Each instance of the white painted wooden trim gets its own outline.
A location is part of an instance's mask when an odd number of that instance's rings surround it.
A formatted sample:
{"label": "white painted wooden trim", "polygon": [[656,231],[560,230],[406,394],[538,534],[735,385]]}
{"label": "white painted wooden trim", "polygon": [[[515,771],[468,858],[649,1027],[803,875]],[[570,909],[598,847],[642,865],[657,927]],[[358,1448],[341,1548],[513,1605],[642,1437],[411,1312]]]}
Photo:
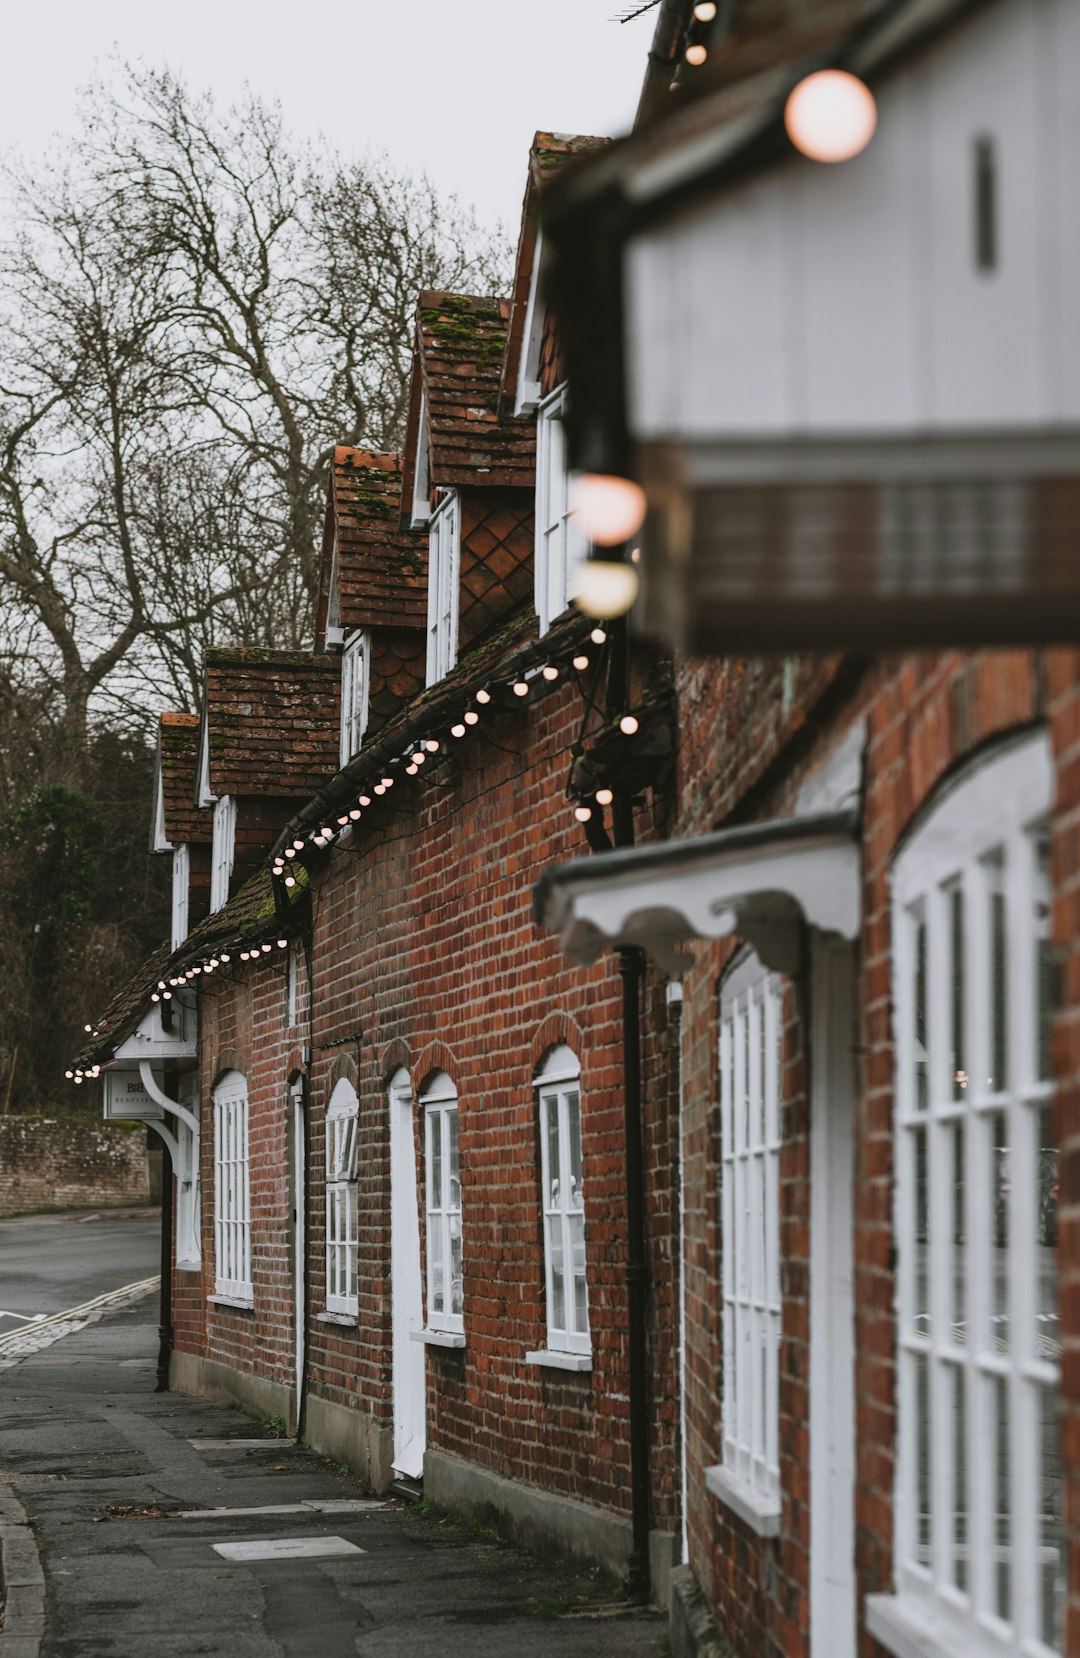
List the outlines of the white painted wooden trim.
{"label": "white painted wooden trim", "polygon": [[253,1296],[243,1296],[216,1292],[206,1297],[207,1304],[235,1308],[245,1310],[251,1310],[254,1306]]}
{"label": "white painted wooden trim", "polygon": [[439,1328],[426,1327],[410,1332],[410,1341],[445,1348],[464,1348],[466,1344],[465,1332]]}
{"label": "white painted wooden trim", "polygon": [[360,750],[369,715],[371,635],[367,630],[360,630],[350,637],[341,654],[340,736],[339,753],[340,765],[345,766]]}
{"label": "white painted wooden trim", "polygon": [[518,416],[532,411],[540,400],[541,390],[539,371],[545,315],[545,309],[540,292],[540,275],[543,246],[542,232],[537,230],[521,343],[514,414]]}
{"label": "white painted wooden trim", "polygon": [[726,1468],[721,1463],[705,1469],[705,1483],[708,1490],[735,1513],[761,1537],[769,1538],[779,1536],[781,1513],[781,1506],[778,1499],[770,1499]]}
{"label": "white painted wooden trim", "polygon": [[407,1070],[400,1068],[389,1082],[388,1097],[390,1136],[393,1449],[394,1465],[405,1471],[421,1469],[426,1439],[425,1356],[412,1343],[425,1322],[420,1247],[420,1226],[416,1169],[415,1113],[412,1086]]}
{"label": "white painted wooden trim", "polygon": [[458,492],[452,489],[446,491],[430,518],[429,533],[427,666],[426,683],[430,686],[443,678],[455,664],[457,658],[459,607],[461,514]]}
{"label": "white painted wooden trim", "polygon": [[168,840],[165,824],[163,788],[163,779],[161,765],[161,753],[159,744],[156,760],[155,775],[155,792],[153,821],[154,827],[151,848],[152,852],[165,852],[173,849],[173,843]]}
{"label": "white painted wooden trim", "polygon": [[429,467],[426,425],[426,397],[422,392],[419,412],[415,471],[411,506],[410,525],[414,529],[426,526],[431,518],[429,496]]}
{"label": "white painted wooden trim", "polygon": [[814,934],[811,947],[810,1226],[810,1608],[812,1658],[855,1658],[857,1647],[854,1560],[855,1436],[853,1246],[854,1116],[853,1048],[856,1028],[854,960],[852,946]]}
{"label": "white painted wooden trim", "polygon": [[171,946],[174,951],[182,944],[188,932],[190,877],[190,851],[187,844],[181,843],[174,848],[172,855],[171,884]]}
{"label": "white painted wooden trim", "polygon": [[210,908],[214,913],[227,903],[235,853],[236,809],[236,798],[225,794],[214,803]]}

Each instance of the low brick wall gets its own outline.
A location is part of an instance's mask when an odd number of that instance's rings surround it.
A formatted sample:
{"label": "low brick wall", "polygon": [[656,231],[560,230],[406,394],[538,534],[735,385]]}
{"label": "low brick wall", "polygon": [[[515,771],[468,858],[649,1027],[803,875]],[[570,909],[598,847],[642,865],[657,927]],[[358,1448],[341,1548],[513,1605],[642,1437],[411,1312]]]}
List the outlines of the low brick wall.
{"label": "low brick wall", "polygon": [[13,1116],[0,1119],[0,1217],[52,1210],[136,1205],[150,1202],[146,1132],[140,1127],[67,1118],[54,1120]]}

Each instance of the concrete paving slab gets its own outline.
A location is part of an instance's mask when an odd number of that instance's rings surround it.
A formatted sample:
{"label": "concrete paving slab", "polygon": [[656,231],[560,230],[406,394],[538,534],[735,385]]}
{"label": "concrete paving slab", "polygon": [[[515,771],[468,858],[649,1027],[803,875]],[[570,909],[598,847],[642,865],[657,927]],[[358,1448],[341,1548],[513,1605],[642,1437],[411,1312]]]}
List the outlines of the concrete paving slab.
{"label": "concrete paving slab", "polygon": [[244,1540],[211,1544],[211,1548],[224,1559],[239,1562],[259,1562],[283,1559],[313,1559],[365,1554],[365,1550],[341,1537],[332,1535],[308,1538]]}

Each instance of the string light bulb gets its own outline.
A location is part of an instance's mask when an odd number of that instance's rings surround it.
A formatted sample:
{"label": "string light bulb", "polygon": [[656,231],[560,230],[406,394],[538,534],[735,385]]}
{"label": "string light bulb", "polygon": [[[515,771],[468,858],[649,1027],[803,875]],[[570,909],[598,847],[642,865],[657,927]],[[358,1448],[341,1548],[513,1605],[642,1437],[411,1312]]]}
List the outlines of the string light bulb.
{"label": "string light bulb", "polygon": [[856,76],[841,70],[820,70],[802,79],[788,96],[784,114],[785,128],[794,147],[810,159],[825,163],[839,163],[853,158],[869,144],[877,124],[876,102],[869,88]]}
{"label": "string light bulb", "polygon": [[303,849],[305,843],[304,843],[303,839],[295,839],[293,843],[294,850],[298,851]]}
{"label": "string light bulb", "polygon": [[272,949],[271,944],[267,942],[261,945],[261,951],[264,953],[270,953]]}
{"label": "string light bulb", "polygon": [[619,561],[589,558],[579,564],[575,573],[573,599],[579,610],[589,617],[607,620],[620,616],[630,609],[638,595],[639,581],[637,571],[632,564]]}
{"label": "string light bulb", "polygon": [[591,630],[590,638],[593,643],[599,646],[605,643],[607,635],[603,628],[597,626]]}
{"label": "string light bulb", "polygon": [[635,480],[612,474],[586,473],[577,475],[572,486],[572,510],[585,534],[594,544],[604,547],[617,546],[634,536],[644,521],[647,505],[646,493]]}
{"label": "string light bulb", "polygon": [[631,714],[626,714],[620,719],[619,726],[620,731],[625,735],[633,735],[639,730],[639,722],[635,716]]}
{"label": "string light bulb", "polygon": [[284,884],[287,888],[293,888],[296,884],[295,878],[291,876],[287,876],[285,879]]}
{"label": "string light bulb", "polygon": [[515,696],[520,697],[525,697],[528,693],[529,687],[527,681],[520,679],[514,682],[512,689]]}
{"label": "string light bulb", "polygon": [[596,791],[594,798],[598,804],[605,807],[611,804],[614,797],[613,792],[610,788],[604,787]]}
{"label": "string light bulb", "polygon": [[452,736],[456,738],[464,737],[466,730],[465,724],[459,722],[453,725],[450,729]]}
{"label": "string light bulb", "polygon": [[374,786],[374,791],[375,795],[380,796],[384,795],[386,792],[386,785],[381,782]]}
{"label": "string light bulb", "polygon": [[492,698],[491,693],[486,687],[482,687],[475,693],[475,700],[480,704],[485,705],[491,702]]}
{"label": "string light bulb", "polygon": [[349,814],[345,813],[337,818],[337,824],[341,827],[347,826],[350,820]]}
{"label": "string light bulb", "polygon": [[365,808],[371,805],[371,797],[366,794],[360,794],[358,797],[358,806]]}
{"label": "string light bulb", "polygon": [[590,660],[587,654],[582,653],[574,656],[572,663],[573,667],[579,672],[583,672],[588,668]]}
{"label": "string light bulb", "polygon": [[684,56],[687,63],[694,67],[702,65],[707,59],[707,48],[702,42],[696,42],[691,44],[686,48]]}
{"label": "string light bulb", "polygon": [[277,940],[277,944],[278,948],[283,949],[288,947],[288,939],[283,937]]}
{"label": "string light bulb", "polygon": [[559,675],[559,668],[554,664],[549,663],[544,666],[542,670],[542,677],[547,681],[551,682],[557,679]]}
{"label": "string light bulb", "polygon": [[591,820],[592,814],[591,808],[584,805],[578,805],[574,811],[574,817],[580,823],[585,823]]}
{"label": "string light bulb", "polygon": [[693,16],[696,21],[704,23],[712,22],[716,17],[718,8],[715,0],[698,0],[693,9]]}
{"label": "string light bulb", "polygon": [[328,841],[333,838],[333,832],[332,828],[323,826],[320,830],[320,833],[324,840]]}
{"label": "string light bulb", "polygon": [[361,811],[357,808],[352,808],[348,814],[349,821],[354,822],[361,820],[362,815]]}
{"label": "string light bulb", "polygon": [[228,963],[231,959],[229,954],[223,951],[220,956],[220,961],[224,964]]}
{"label": "string light bulb", "polygon": [[292,846],[286,849],[285,857],[289,859],[294,859],[296,855],[296,850]]}
{"label": "string light bulb", "polygon": [[419,766],[425,763],[427,756],[423,747],[418,747],[411,755],[412,762],[415,766]]}
{"label": "string light bulb", "polygon": [[473,726],[477,724],[479,720],[479,714],[474,710],[465,710],[463,717],[464,721],[467,725]]}
{"label": "string light bulb", "polygon": [[417,774],[419,769],[415,763],[411,763],[405,767],[406,775],[413,776]]}
{"label": "string light bulb", "polygon": [[[440,747],[439,741],[435,739],[427,739],[425,745],[429,753],[433,754],[438,752]],[[490,700],[490,696],[486,693],[477,692],[477,701]]]}

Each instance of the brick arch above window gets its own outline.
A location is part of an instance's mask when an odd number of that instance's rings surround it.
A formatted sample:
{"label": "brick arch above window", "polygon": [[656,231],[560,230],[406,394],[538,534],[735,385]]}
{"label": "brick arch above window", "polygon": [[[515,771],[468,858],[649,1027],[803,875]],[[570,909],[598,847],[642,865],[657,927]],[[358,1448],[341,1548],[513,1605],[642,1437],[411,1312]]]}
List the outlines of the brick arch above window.
{"label": "brick arch above window", "polygon": [[585,1034],[577,1020],[561,1009],[546,1016],[534,1034],[530,1051],[530,1073],[534,1080],[539,1076],[551,1052],[557,1047],[564,1046],[572,1049],[579,1058],[586,1046]]}
{"label": "brick arch above window", "polygon": [[954,754],[936,776],[923,778],[924,787],[898,830],[891,852],[894,864],[902,863],[910,845],[936,816],[953,793],[961,789],[983,768],[1009,755],[1011,751],[1042,739],[1049,746],[1049,733],[1043,721],[1029,721],[994,733],[976,746]]}
{"label": "brick arch above window", "polygon": [[349,1053],[343,1053],[336,1056],[325,1078],[325,1086],[327,1097],[332,1093],[338,1082],[345,1080],[349,1082],[356,1093],[359,1088],[359,1068],[355,1059]]}
{"label": "brick arch above window", "polygon": [[411,1076],[412,1066],[412,1055],[408,1044],[403,1038],[395,1037],[386,1044],[381,1053],[378,1063],[379,1076],[384,1091],[395,1082],[399,1071],[403,1070]]}
{"label": "brick arch above window", "polygon": [[218,1087],[227,1072],[238,1072],[246,1079],[252,1070],[250,1056],[241,1050],[233,1048],[222,1048],[215,1055],[211,1073],[212,1077],[212,1087]]}
{"label": "brick arch above window", "polygon": [[429,1086],[436,1073],[443,1072],[457,1080],[462,1069],[459,1059],[450,1048],[440,1040],[436,1039],[426,1044],[417,1057],[412,1073],[418,1096],[422,1095]]}

